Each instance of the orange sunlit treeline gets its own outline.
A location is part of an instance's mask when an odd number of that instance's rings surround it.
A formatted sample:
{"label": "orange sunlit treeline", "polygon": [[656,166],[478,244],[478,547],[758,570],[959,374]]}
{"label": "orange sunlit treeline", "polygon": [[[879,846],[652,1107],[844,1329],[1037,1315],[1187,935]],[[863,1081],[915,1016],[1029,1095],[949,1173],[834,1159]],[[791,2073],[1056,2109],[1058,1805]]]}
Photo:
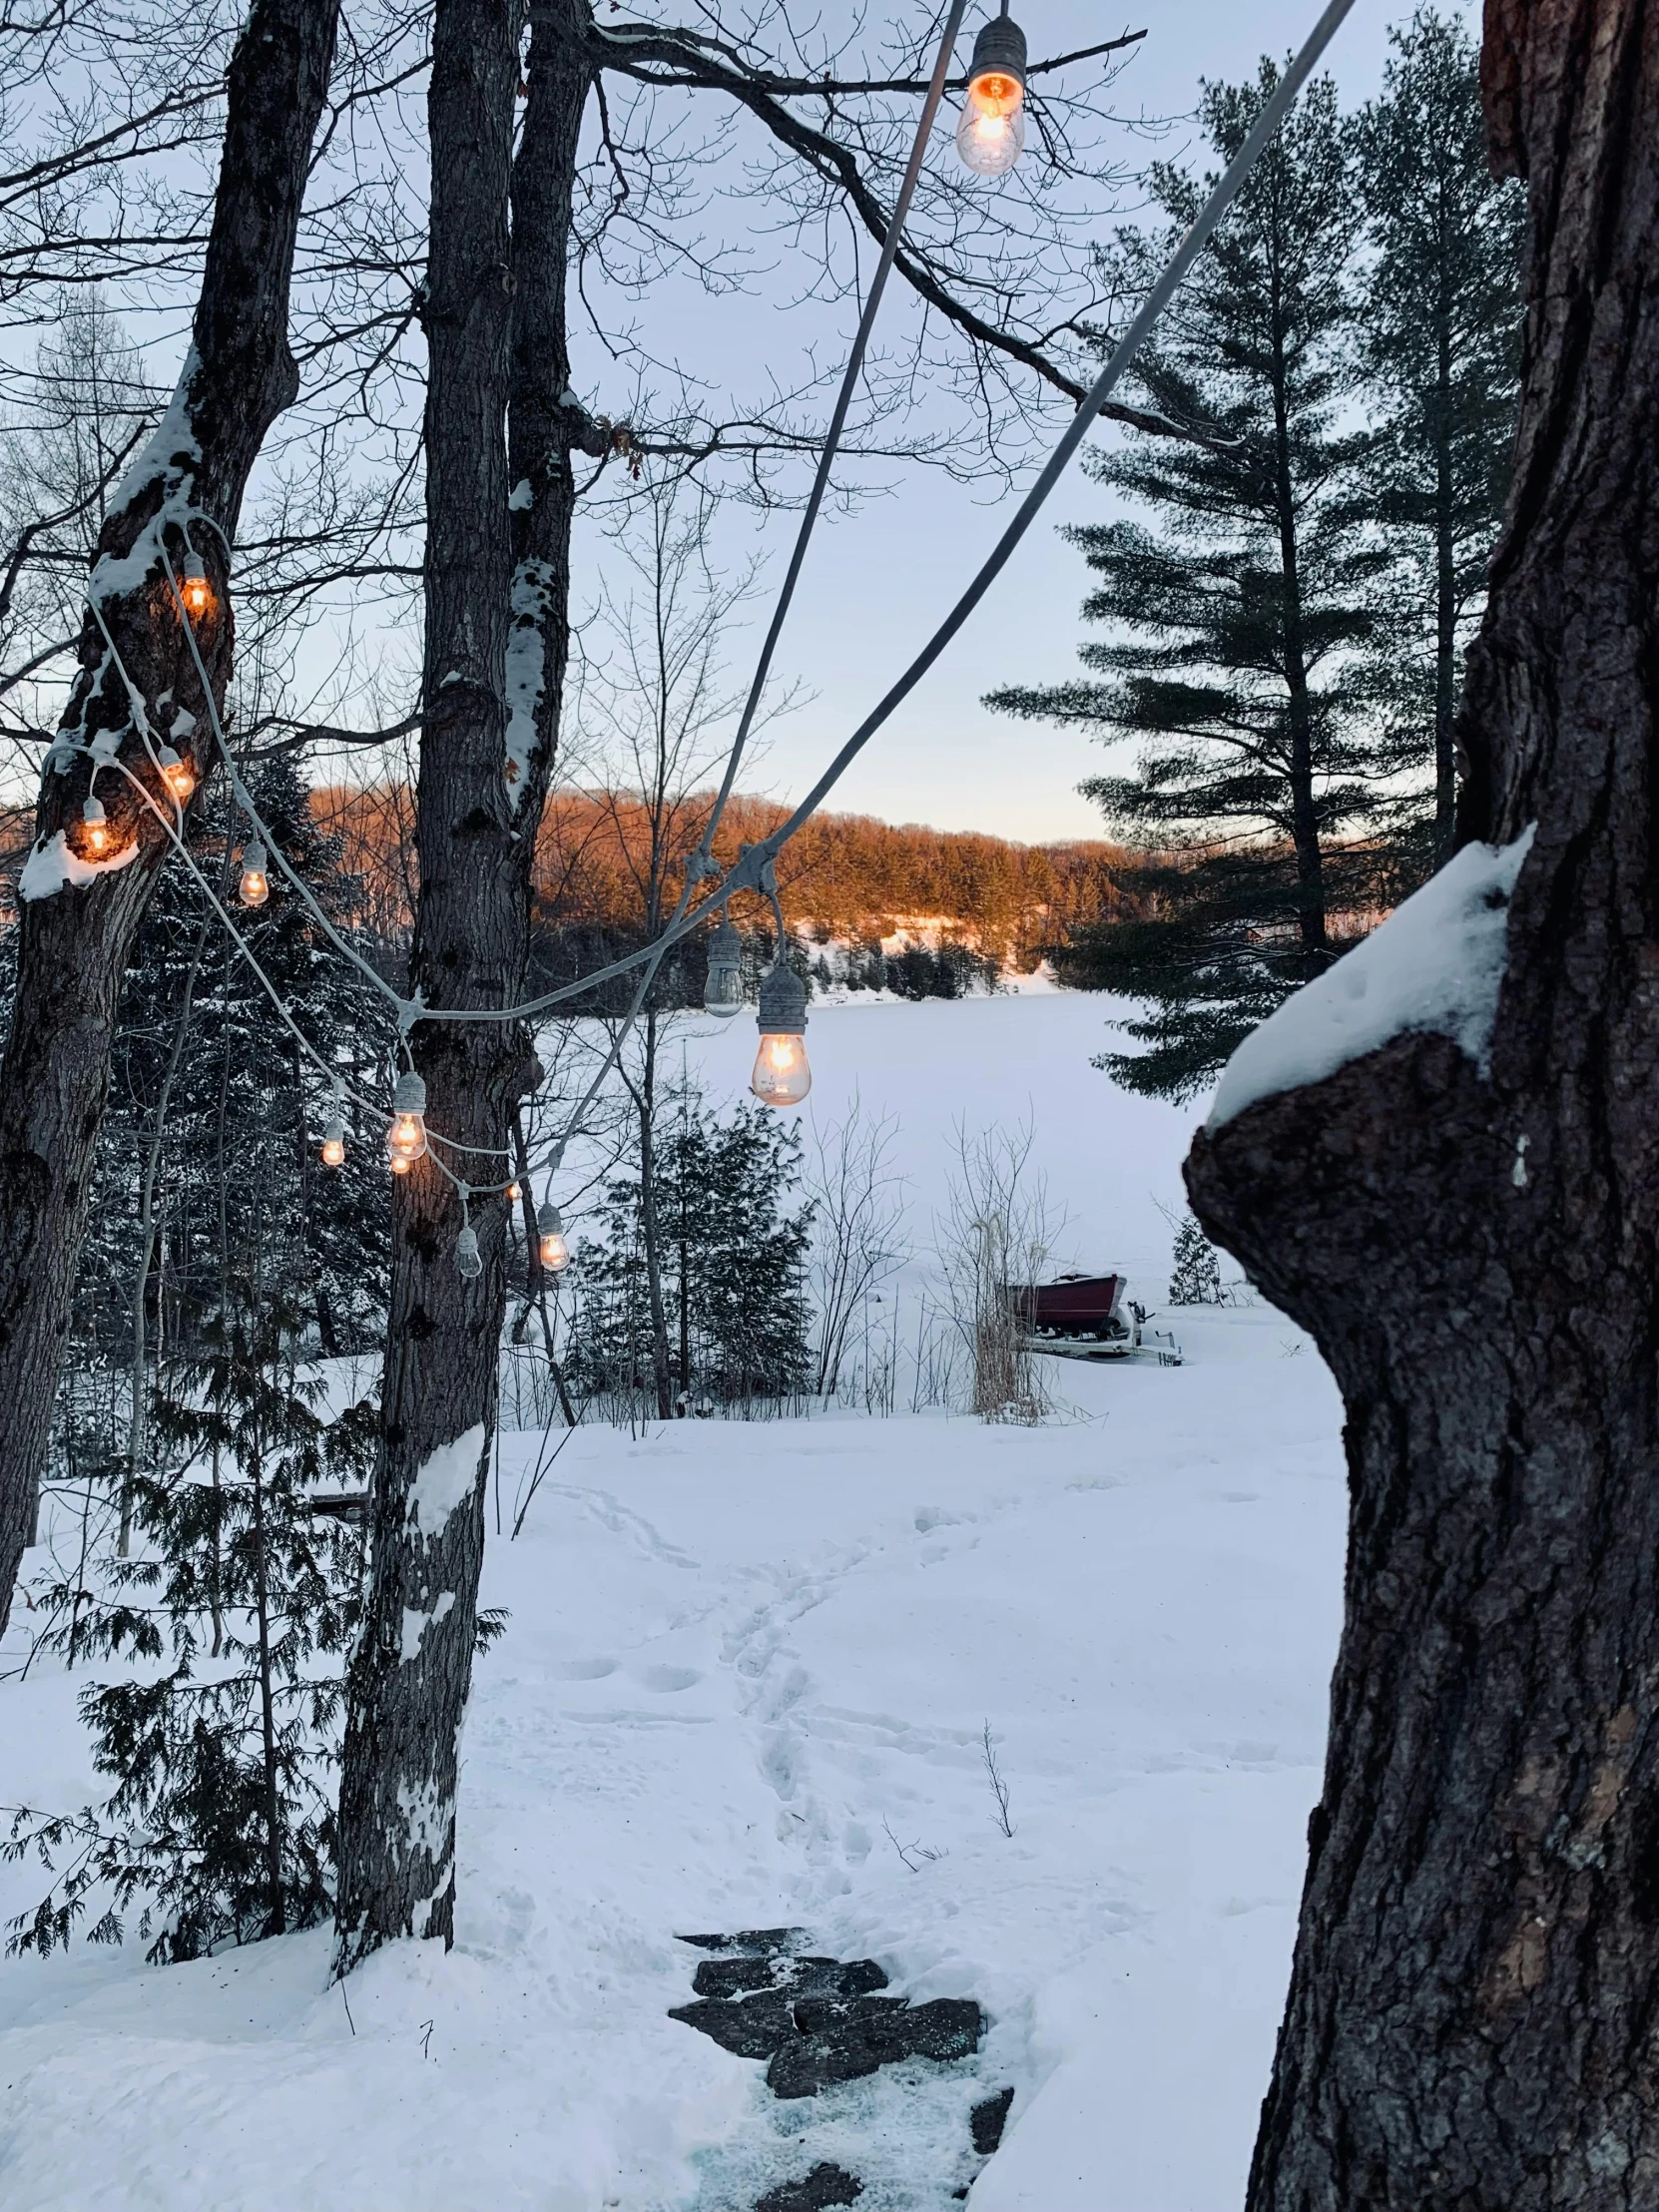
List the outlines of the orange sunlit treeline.
{"label": "orange sunlit treeline", "polygon": [[[1069,942],[1077,927],[1135,910],[1135,856],[1107,842],[1073,841],[1029,846],[978,832],[946,832],[919,826],[892,826],[861,815],[816,817],[784,849],[777,866],[791,926],[821,936],[865,939],[924,924],[943,927],[959,941],[1023,967],[1033,965],[1044,946]],[[550,797],[538,834],[536,879],[539,917],[548,924],[578,922],[627,931],[640,925],[648,877],[652,828],[644,804],[623,794],[561,790]],[[361,923],[389,943],[407,931],[415,878],[412,799],[405,785],[389,784],[362,789],[320,788],[312,799],[320,823],[342,839],[341,868],[362,883]],[[726,866],[787,818],[787,808],[739,796],[730,805],[716,839],[716,857]],[[696,847],[713,796],[699,793],[675,808],[658,844],[669,852],[665,905],[678,897],[684,856]]]}

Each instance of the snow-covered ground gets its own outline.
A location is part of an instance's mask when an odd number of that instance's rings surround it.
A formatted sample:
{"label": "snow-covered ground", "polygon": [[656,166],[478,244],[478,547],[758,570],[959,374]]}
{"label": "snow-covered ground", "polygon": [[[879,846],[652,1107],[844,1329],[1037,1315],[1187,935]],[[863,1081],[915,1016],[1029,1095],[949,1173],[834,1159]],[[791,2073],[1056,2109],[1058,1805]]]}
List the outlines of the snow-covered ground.
{"label": "snow-covered ground", "polygon": [[[1285,1981],[1339,1615],[1344,1511],[1337,1393],[1309,1343],[1263,1306],[1180,1317],[1185,1367],[1062,1371],[1072,1417],[1032,1431],[927,1415],[576,1432],[514,1541],[491,1541],[484,1599],[512,1609],[507,1635],[480,1664],[464,1745],[457,1946],[397,1945],[330,1990],[322,1931],[182,1967],[145,1968],[141,1945],[0,1966],[0,2184],[7,2207],[240,2212],[746,2212],[763,2189],[832,2159],[864,2177],[863,2212],[944,2212],[980,2164],[968,2151],[967,2108],[1006,2084],[1016,2091],[1003,2147],[972,2183],[972,2212],[1218,2212],[1239,2200]],[[1079,1257],[1161,1269],[1189,1114],[1128,1100],[1085,1064],[1102,1039],[1100,1002],[1045,995],[985,1004],[825,1009],[812,1026],[819,1109],[834,1114],[851,1088],[898,1116],[917,1209],[935,1203],[950,1124],[1034,1119],[1037,1158],[1078,1219]],[[675,1935],[791,1923],[838,1957],[876,1956],[905,1994],[978,1998],[991,2024],[978,2059],[942,2070],[919,2061],[805,2102],[775,2103],[753,2064],[670,2019],[698,1957]],[[36,1671],[0,1683],[0,1798],[69,1810],[96,1794],[72,1709],[80,1679]],[[980,1741],[987,1722],[1011,1795],[1012,1839],[999,1831]],[[0,1869],[0,1911],[34,1901],[39,1873]],[[712,1074],[750,1049],[735,1035],[692,1046]],[[508,1501],[534,1439],[508,1437],[501,1457]]]}

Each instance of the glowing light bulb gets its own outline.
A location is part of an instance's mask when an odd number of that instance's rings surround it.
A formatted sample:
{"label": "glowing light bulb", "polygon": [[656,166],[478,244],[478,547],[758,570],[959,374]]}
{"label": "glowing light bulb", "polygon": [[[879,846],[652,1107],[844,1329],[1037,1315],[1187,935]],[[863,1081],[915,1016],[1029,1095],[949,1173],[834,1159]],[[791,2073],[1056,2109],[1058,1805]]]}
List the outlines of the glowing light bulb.
{"label": "glowing light bulb", "polygon": [[109,850],[111,834],[102,803],[90,795],[83,807],[83,840],[86,851],[93,858],[103,857]]}
{"label": "glowing light bulb", "polygon": [[512,1181],[507,1187],[505,1195],[509,1204],[514,1204],[518,1202],[521,1196],[521,1188],[517,1181]]}
{"label": "glowing light bulb", "polygon": [[213,610],[214,594],[199,557],[193,554],[187,557],[180,587],[180,595],[187,613],[194,620],[200,620]]}
{"label": "glowing light bulb", "polygon": [[781,964],[769,971],[762,981],[759,1012],[760,1044],[751,1078],[752,1093],[764,1103],[776,1107],[798,1106],[811,1090],[812,1076],[804,1036],[807,1020],[806,987],[790,968]]}
{"label": "glowing light bulb", "polygon": [[266,904],[270,891],[270,882],[267,870],[267,856],[263,843],[256,839],[244,847],[240,892],[241,901],[246,907],[257,908]]}
{"label": "glowing light bulb", "polygon": [[184,761],[173,747],[164,744],[158,748],[157,759],[162,777],[170,793],[178,804],[183,805],[192,795],[197,781],[194,770]]}
{"label": "glowing light bulb", "polygon": [[742,975],[742,945],[739,933],[729,919],[724,919],[709,938],[704,1006],[709,1014],[729,1019],[741,1009],[744,999]]}
{"label": "glowing light bulb", "polygon": [[468,1224],[463,1226],[458,1236],[456,1250],[456,1263],[459,1274],[464,1278],[472,1279],[481,1276],[483,1265],[475,1230]]}
{"label": "glowing light bulb", "polygon": [[1022,31],[1004,14],[983,25],[976,39],[965,100],[954,138],[959,158],[973,174],[993,177],[1005,174],[1016,164],[1024,147],[1024,118],[1026,46]]}
{"label": "glowing light bulb", "polygon": [[392,1102],[392,1120],[386,1136],[386,1148],[394,1173],[405,1173],[427,1152],[427,1136],[424,1123],[426,1093],[423,1080],[410,1071],[400,1076],[395,1087]]}
{"label": "glowing light bulb", "polygon": [[559,1273],[569,1264],[569,1251],[559,1210],[550,1203],[545,1203],[537,1212],[538,1254],[541,1267],[551,1273]]}
{"label": "glowing light bulb", "polygon": [[337,1168],[343,1165],[345,1155],[344,1132],[342,1122],[337,1118],[333,1118],[326,1125],[320,1151],[321,1160],[328,1167]]}

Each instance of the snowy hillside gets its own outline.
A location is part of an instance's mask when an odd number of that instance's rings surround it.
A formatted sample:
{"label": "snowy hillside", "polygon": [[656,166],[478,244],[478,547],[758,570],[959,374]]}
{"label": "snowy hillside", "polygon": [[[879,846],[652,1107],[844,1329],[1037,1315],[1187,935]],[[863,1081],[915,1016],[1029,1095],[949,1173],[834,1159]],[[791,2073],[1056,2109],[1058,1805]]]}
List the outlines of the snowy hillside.
{"label": "snowy hillside", "polygon": [[[542,1484],[518,1541],[490,1539],[483,1602],[511,1608],[507,1634],[479,1664],[463,1747],[457,1948],[401,1944],[329,1989],[322,1930],[183,1966],[146,1968],[140,1945],[0,1964],[0,2174],[13,2212],[739,2212],[826,2162],[861,2177],[860,2212],[1215,2212],[1239,2202],[1286,1975],[1339,1617],[1345,1503],[1336,1391],[1308,1341],[1269,1308],[1181,1314],[1185,1367],[1063,1371],[1069,1415],[1033,1431],[929,1414],[577,1430]],[[1033,1123],[1035,1161],[1073,1220],[1072,1257],[1125,1267],[1159,1304],[1192,1114],[1129,1099],[1086,1065],[1104,1039],[1100,1001],[1034,993],[995,1001],[827,1008],[813,1015],[814,1109],[833,1118],[852,1094],[897,1118],[918,1274],[955,1124]],[[977,2056],[951,2066],[915,2059],[810,2098],[775,2100],[752,2061],[667,2016],[691,1997],[695,1932],[800,1928],[816,1952],[878,1961],[896,1997],[977,1999],[989,2024]],[[0,1694],[0,1800],[70,1811],[98,1795],[73,1708],[86,1671],[18,1674],[28,1615],[13,1627]],[[711,1090],[745,1083],[753,1028],[689,1044]],[[970,2109],[1012,2087],[1003,2146],[985,2163],[970,2148]],[[539,1439],[506,1435],[499,1478],[509,1508]],[[41,1894],[39,1869],[0,1868],[0,1907],[9,1915]],[[1005,1836],[983,1756],[986,1726],[1010,1799]]]}

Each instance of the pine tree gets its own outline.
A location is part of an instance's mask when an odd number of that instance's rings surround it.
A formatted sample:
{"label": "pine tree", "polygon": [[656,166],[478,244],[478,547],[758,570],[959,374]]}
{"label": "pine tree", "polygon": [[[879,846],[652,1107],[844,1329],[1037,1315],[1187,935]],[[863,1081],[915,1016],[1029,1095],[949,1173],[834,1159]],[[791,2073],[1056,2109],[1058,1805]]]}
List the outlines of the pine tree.
{"label": "pine tree", "polygon": [[[812,1208],[790,1206],[802,1178],[800,1131],[764,1108],[741,1105],[723,1120],[709,1112],[694,1094],[671,1100],[655,1144],[655,1201],[660,1235],[673,1401],[681,1412],[784,1398],[807,1388],[811,1378],[811,1309],[807,1286]],[[572,1271],[575,1308],[568,1349],[568,1370],[574,1386],[586,1392],[653,1398],[652,1321],[641,1215],[641,1183],[637,1167],[608,1184],[601,1212],[602,1236],[582,1242]]]}
{"label": "pine tree", "polygon": [[1436,861],[1449,851],[1457,790],[1452,728],[1462,648],[1483,603],[1487,559],[1500,519],[1518,401],[1520,185],[1492,177],[1480,107],[1477,47],[1460,24],[1420,6],[1408,25],[1393,30],[1382,95],[1360,120],[1358,170],[1372,249],[1363,287],[1362,335],[1369,405],[1380,432],[1373,454],[1376,511],[1396,556],[1384,693],[1393,742],[1402,768],[1430,767],[1433,779],[1432,855]]}
{"label": "pine tree", "polygon": [[[1156,528],[1123,519],[1070,531],[1099,580],[1084,617],[1111,625],[1111,638],[1081,649],[1092,680],[994,693],[987,703],[1011,714],[1076,724],[1143,749],[1134,769],[1085,783],[1113,827],[1163,859],[1136,882],[1153,899],[1153,919],[1085,931],[1062,965],[1068,978],[1149,1001],[1147,1017],[1123,1025],[1148,1049],[1099,1061],[1130,1088],[1182,1098],[1198,1090],[1263,1014],[1339,954],[1378,899],[1381,854],[1361,836],[1375,816],[1375,600],[1385,559],[1359,498],[1369,439],[1350,424],[1355,387],[1353,270],[1359,230],[1351,127],[1339,115],[1332,83],[1311,85],[1174,301],[1137,370],[1144,396],[1164,414],[1211,429],[1207,445],[1143,438],[1090,464],[1097,482],[1157,514]],[[1104,274],[1118,295],[1136,296],[1199,207],[1210,181],[1158,164],[1150,186],[1170,225],[1161,237],[1124,231],[1103,255]],[[1254,84],[1206,86],[1202,122],[1218,159],[1231,159],[1279,76],[1265,59]]]}
{"label": "pine tree", "polygon": [[1172,1257],[1172,1271],[1168,1294],[1171,1306],[1221,1305],[1222,1297],[1219,1256],[1194,1217],[1188,1214],[1177,1225]]}

